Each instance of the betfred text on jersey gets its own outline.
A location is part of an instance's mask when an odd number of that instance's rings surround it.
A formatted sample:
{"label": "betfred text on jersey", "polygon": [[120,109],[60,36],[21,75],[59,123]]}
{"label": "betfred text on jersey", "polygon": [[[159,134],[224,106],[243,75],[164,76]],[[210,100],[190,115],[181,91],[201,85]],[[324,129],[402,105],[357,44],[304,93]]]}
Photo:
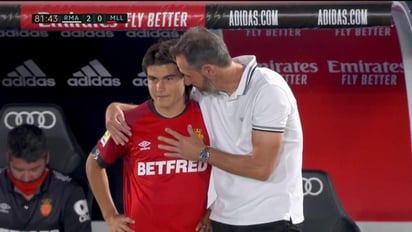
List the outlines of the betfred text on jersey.
{"label": "betfred text on jersey", "polygon": [[207,163],[197,162],[199,161],[177,160],[166,160],[168,161],[145,162],[139,162],[137,165],[137,175],[140,176],[166,175],[172,174],[185,173],[191,173],[202,172],[206,171],[207,167]]}

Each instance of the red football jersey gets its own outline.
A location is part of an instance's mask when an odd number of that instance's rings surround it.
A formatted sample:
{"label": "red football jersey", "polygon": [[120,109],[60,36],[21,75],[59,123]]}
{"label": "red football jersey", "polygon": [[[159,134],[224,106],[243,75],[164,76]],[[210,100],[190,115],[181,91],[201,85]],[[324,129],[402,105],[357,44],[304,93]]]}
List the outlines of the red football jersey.
{"label": "red football jersey", "polygon": [[164,129],[168,127],[184,135],[188,135],[187,127],[190,123],[198,137],[203,140],[205,144],[209,144],[209,138],[202,117],[198,103],[191,100],[183,113],[174,118],[165,118],[156,113],[151,101],[147,101],[133,110],[125,112],[126,121],[132,129],[132,135],[125,146],[116,145],[110,137],[103,136],[98,145],[101,160],[107,164],[113,164],[120,156],[124,158],[123,177],[123,192],[125,215],[136,220],[135,225],[129,225],[133,230],[146,232],[163,231],[173,232],[194,231],[197,224],[205,214],[207,205],[207,195],[211,167],[206,163],[165,157],[163,150],[158,149],[158,136],[169,136]]}

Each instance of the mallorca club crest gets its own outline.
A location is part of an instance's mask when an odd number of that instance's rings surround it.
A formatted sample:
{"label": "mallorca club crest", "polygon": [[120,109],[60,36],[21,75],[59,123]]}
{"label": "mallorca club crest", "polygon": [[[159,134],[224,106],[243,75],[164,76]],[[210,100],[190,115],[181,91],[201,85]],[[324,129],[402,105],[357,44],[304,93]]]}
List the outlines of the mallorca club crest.
{"label": "mallorca club crest", "polygon": [[43,199],[40,204],[40,212],[42,216],[47,217],[51,214],[53,206],[52,207],[52,203],[51,199]]}
{"label": "mallorca club crest", "polygon": [[197,128],[196,128],[192,130],[194,131],[194,132],[200,140],[204,141],[204,136],[202,130],[203,129]]}

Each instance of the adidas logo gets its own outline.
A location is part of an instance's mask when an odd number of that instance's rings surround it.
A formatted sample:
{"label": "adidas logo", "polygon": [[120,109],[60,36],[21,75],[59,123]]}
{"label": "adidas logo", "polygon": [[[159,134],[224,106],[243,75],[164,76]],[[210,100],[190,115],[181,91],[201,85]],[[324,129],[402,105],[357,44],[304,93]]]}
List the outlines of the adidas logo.
{"label": "adidas logo", "polygon": [[73,74],[73,78],[69,78],[67,81],[68,85],[72,87],[83,87],[87,86],[98,87],[104,86],[105,87],[117,87],[121,86],[121,82],[119,78],[113,78],[106,68],[96,59],[90,61],[88,65],[84,66],[78,71]]}
{"label": "adidas logo", "polygon": [[[68,38],[66,37],[81,38],[110,38],[114,37],[114,32],[112,31],[63,31],[60,33],[61,37]],[[72,22],[71,24],[73,24]]]}
{"label": "adidas logo", "polygon": [[15,71],[10,72],[7,74],[7,78],[2,79],[2,85],[6,87],[53,87],[57,84],[53,78],[47,78],[47,76],[33,60],[30,59],[23,62],[23,64],[15,68]]}
{"label": "adidas logo", "polygon": [[137,75],[138,77],[133,79],[132,82],[133,86],[141,87],[144,86],[148,86],[148,80],[147,80],[145,72],[141,71],[143,72],[138,73]]}
{"label": "adidas logo", "polygon": [[36,31],[22,30],[24,31],[16,30],[0,30],[0,37],[8,37],[12,38],[16,37],[29,38],[27,37],[40,38],[45,38],[49,36],[47,31]]}
{"label": "adidas logo", "polygon": [[180,36],[179,32],[175,31],[167,31],[159,30],[155,30],[153,31],[128,31],[126,32],[126,36],[130,38],[177,38]]}

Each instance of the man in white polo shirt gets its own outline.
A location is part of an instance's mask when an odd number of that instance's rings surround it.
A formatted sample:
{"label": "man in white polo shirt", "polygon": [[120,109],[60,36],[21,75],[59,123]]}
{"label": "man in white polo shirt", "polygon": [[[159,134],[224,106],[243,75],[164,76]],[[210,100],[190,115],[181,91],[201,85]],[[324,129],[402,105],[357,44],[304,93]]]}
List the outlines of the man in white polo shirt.
{"label": "man in white polo shirt", "polygon": [[[186,31],[172,49],[179,69],[185,76],[185,84],[195,86],[192,97],[199,102],[212,145],[207,147],[197,137],[189,124],[187,137],[168,128],[165,129],[172,137],[158,137],[164,143],[158,147],[165,150],[165,156],[178,157],[190,160],[199,160],[213,165],[212,174],[216,196],[211,208],[211,219],[214,232],[241,231],[267,232],[280,231],[300,231],[303,219],[302,162],[303,140],[302,129],[296,100],[290,88],[281,75],[267,68],[257,67],[255,56],[250,55],[231,58],[223,39],[205,28],[195,27]],[[108,109],[107,127],[121,144],[128,134],[128,129],[119,116],[120,104]]]}

